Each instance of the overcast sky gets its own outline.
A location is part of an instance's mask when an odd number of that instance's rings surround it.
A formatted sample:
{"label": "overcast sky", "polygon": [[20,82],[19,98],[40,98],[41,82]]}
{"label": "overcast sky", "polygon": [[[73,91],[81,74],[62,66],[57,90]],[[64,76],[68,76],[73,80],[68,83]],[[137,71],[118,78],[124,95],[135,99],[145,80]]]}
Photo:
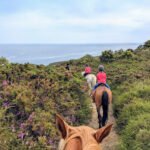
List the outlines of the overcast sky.
{"label": "overcast sky", "polygon": [[150,39],[150,0],[0,0],[0,43],[121,43],[136,42],[141,43],[149,39]]}

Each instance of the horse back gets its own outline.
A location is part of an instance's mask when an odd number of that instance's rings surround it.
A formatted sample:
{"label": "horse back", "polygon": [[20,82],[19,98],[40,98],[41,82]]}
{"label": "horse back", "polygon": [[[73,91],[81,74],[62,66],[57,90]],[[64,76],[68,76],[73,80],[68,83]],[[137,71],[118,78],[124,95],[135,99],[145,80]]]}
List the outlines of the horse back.
{"label": "horse back", "polygon": [[111,90],[104,86],[100,86],[96,89],[95,98],[95,102],[97,105],[101,105],[102,103],[102,98],[105,97],[105,99],[108,95],[108,102],[111,103],[112,101],[112,94]]}

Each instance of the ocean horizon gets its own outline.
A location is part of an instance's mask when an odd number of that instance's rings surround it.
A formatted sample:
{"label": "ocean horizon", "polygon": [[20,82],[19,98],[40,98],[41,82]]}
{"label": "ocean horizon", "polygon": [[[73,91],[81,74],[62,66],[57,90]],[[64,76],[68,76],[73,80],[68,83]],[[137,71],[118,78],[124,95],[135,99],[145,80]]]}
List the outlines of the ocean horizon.
{"label": "ocean horizon", "polygon": [[129,48],[134,49],[136,48],[141,44],[137,43],[119,43],[111,44],[107,43],[109,44],[0,44],[0,57],[4,57],[13,63],[24,63],[41,64],[46,65],[57,62],[66,61],[73,59],[77,59],[82,57],[88,54],[93,56],[97,56],[101,55],[102,51],[106,50],[110,50],[114,51],[122,49],[124,50]]}

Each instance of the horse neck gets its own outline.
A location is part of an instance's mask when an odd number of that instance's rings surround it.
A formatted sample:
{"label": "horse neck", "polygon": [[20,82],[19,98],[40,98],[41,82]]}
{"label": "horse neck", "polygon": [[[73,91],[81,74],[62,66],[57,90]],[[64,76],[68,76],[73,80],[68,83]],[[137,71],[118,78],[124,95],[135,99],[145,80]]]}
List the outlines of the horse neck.
{"label": "horse neck", "polygon": [[78,134],[74,134],[72,135],[65,140],[61,139],[61,141],[60,141],[58,150],[82,150],[81,139],[80,141],[78,137],[80,136]]}
{"label": "horse neck", "polygon": [[63,148],[58,150],[100,150],[100,148],[98,144],[94,143],[89,143],[85,145],[83,144],[81,139],[79,138],[72,138],[74,139],[67,140],[64,145],[64,146],[60,148]]}
{"label": "horse neck", "polygon": [[95,140],[93,139],[95,138],[91,138],[91,132],[89,132],[89,135],[87,134],[88,132],[87,128],[85,128],[84,132],[81,133],[80,130],[77,130],[81,128],[78,128],[78,129],[72,132],[71,136],[69,136],[65,139],[67,140],[62,140],[61,144],[59,144],[59,150],[100,150],[99,147],[99,146]]}
{"label": "horse neck", "polygon": [[82,143],[80,139],[79,138],[75,138],[71,137],[69,139],[65,140],[62,139],[59,144],[59,146],[58,150],[82,150]]}
{"label": "horse neck", "polygon": [[65,148],[65,150],[82,150],[82,144],[80,139],[78,138],[73,138],[75,139],[71,139],[67,144]]}
{"label": "horse neck", "polygon": [[87,145],[86,148],[85,146],[83,150],[101,150],[99,146],[95,144],[90,144],[92,145]]}

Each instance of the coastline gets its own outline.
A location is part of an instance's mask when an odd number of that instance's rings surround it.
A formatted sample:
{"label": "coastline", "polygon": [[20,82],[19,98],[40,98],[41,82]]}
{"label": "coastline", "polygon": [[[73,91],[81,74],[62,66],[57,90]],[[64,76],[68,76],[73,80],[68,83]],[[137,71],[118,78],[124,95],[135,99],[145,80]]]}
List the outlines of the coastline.
{"label": "coastline", "polygon": [[97,56],[101,54],[103,51],[108,50],[116,51],[120,49],[124,49],[125,50],[129,48],[133,49],[137,48],[138,44],[113,44],[114,45],[108,44],[98,44],[76,45],[61,45],[57,44],[59,45],[6,45],[4,46],[0,45],[0,54],[1,58],[2,56],[9,60],[10,62],[15,63],[22,63],[20,64],[28,63],[40,65],[41,64],[46,65],[53,64],[57,64],[57,62],[65,62],[74,59],[79,59],[82,57],[83,57],[88,54],[93,56]]}

